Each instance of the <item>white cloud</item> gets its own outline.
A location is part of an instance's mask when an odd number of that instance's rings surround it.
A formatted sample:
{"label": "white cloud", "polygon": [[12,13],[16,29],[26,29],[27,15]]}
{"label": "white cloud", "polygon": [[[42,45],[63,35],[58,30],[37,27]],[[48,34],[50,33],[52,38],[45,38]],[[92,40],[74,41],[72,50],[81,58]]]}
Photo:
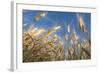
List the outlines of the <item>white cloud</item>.
{"label": "white cloud", "polygon": [[24,25],[25,26],[27,26],[26,22]]}

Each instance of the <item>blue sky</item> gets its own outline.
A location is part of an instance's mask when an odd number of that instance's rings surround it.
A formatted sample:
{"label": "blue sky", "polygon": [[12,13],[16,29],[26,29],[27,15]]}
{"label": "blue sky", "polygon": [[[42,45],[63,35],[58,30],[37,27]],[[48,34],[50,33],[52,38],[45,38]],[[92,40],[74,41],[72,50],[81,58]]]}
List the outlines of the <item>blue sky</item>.
{"label": "blue sky", "polygon": [[[41,12],[43,12],[43,11],[39,11],[35,10],[23,10],[23,14],[22,12],[23,16],[23,29],[25,29],[29,27],[27,26],[33,25],[34,27],[43,28],[47,30],[55,26],[61,26],[61,28],[57,33],[64,41],[65,39],[65,35],[67,32],[67,25],[69,24],[71,28],[72,31],[75,30],[77,35],[81,37],[82,38],[86,37],[86,34],[81,31],[78,24],[77,15],[76,17],[77,12],[61,12],[49,11],[45,11],[44,12],[47,12],[47,15],[46,16],[42,18],[38,21],[35,20],[36,15],[37,15]],[[85,23],[85,25],[90,35],[91,35],[91,14],[89,13],[77,13],[80,14],[82,16]]]}

